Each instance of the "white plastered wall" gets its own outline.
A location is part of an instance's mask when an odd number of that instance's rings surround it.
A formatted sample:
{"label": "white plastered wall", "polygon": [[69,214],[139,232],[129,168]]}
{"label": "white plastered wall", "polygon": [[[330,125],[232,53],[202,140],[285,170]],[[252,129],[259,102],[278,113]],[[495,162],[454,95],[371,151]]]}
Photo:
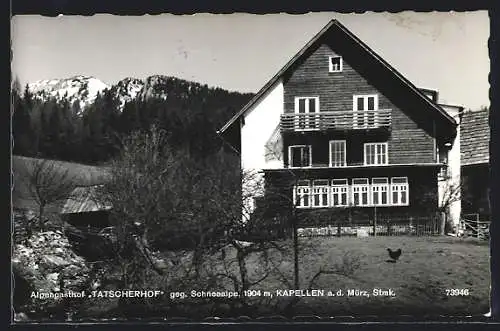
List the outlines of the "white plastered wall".
{"label": "white plastered wall", "polygon": [[281,80],[273,85],[265,95],[244,114],[241,123],[241,161],[243,173],[242,187],[243,191],[243,218],[247,219],[255,207],[254,198],[263,195],[264,186],[262,169],[276,169],[283,168],[283,153],[279,148],[275,149],[273,157],[269,157],[269,151],[266,147],[269,141],[278,134],[276,131],[280,122],[280,116],[283,112],[284,102],[284,94],[283,85]]}
{"label": "white plastered wall", "polygon": [[459,123],[456,130],[457,131],[456,136],[453,141],[450,141],[451,147],[448,152],[448,161],[447,178],[444,180],[440,180],[438,188],[439,202],[440,206],[441,206],[448,201],[449,206],[448,209],[448,215],[452,224],[456,228],[459,224],[461,212],[461,196],[460,188],[461,182],[460,139],[460,108],[456,107],[449,107],[443,106],[447,113],[454,118],[457,123]]}

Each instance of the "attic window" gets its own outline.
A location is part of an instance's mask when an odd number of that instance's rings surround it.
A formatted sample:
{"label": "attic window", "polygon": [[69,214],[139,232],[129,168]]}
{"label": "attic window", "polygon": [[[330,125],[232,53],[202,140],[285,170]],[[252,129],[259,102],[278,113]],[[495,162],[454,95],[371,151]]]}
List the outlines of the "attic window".
{"label": "attic window", "polygon": [[342,57],[338,56],[330,56],[329,59],[329,72],[341,72],[342,70]]}

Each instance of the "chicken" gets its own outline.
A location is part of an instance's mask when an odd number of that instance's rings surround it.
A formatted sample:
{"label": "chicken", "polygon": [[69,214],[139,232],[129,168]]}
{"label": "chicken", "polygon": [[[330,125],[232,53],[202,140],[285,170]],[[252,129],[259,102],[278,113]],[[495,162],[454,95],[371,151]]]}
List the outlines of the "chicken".
{"label": "chicken", "polygon": [[391,259],[395,261],[398,260],[401,255],[402,251],[401,249],[400,249],[393,251],[389,248],[387,248],[387,250]]}

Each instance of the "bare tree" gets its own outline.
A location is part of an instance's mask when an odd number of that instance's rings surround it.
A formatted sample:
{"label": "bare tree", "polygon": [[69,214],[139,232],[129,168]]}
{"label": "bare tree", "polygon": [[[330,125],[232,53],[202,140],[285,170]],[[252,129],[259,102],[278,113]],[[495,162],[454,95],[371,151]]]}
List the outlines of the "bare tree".
{"label": "bare tree", "polygon": [[214,170],[203,165],[201,160],[195,160],[182,150],[176,150],[169,145],[167,133],[154,126],[148,131],[136,132],[122,142],[122,152],[111,164],[110,179],[100,192],[100,199],[113,206],[111,217],[118,233],[118,241],[123,245],[133,241],[132,235],[136,236],[143,247],[153,246],[168,250],[173,249],[178,246],[194,248],[196,252],[216,238],[222,230],[224,219],[220,220],[214,208],[218,205],[212,200],[226,200],[233,194],[221,181],[228,181],[226,173],[216,178],[213,174]]}
{"label": "bare tree", "polygon": [[63,166],[57,161],[44,159],[24,159],[20,169],[18,169],[22,181],[26,188],[30,198],[37,204],[38,210],[38,226],[44,229],[46,210],[48,206],[63,202],[70,197],[72,192],[75,187],[75,179],[68,169]]}
{"label": "bare tree", "polygon": [[137,266],[144,262],[149,262],[148,267],[155,269],[161,273],[155,266],[150,255],[150,241],[162,226],[168,226],[169,212],[175,203],[175,196],[167,198],[168,178],[173,167],[173,160],[170,154],[166,154],[164,146],[166,137],[164,132],[154,127],[149,133],[136,132],[121,142],[122,150],[118,158],[112,161],[109,167],[110,174],[108,182],[96,191],[96,199],[113,207],[110,213],[111,221],[115,227],[117,236],[114,248],[115,256],[122,271],[124,286],[128,286],[135,271],[141,271]]}
{"label": "bare tree", "polygon": [[440,234],[444,236],[446,227],[451,227],[451,224],[449,224],[450,218],[450,209],[455,203],[459,201],[463,201],[466,197],[462,195],[464,189],[466,184],[463,180],[455,178],[451,178],[447,173],[442,179],[440,193],[438,193],[438,204],[437,211],[440,213],[441,217]]}

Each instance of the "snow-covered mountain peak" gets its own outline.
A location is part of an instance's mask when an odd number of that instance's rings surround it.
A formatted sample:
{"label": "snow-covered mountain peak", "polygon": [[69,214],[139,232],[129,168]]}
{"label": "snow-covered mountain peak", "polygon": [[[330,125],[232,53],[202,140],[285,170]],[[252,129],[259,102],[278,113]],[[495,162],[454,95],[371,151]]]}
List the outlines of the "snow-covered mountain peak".
{"label": "snow-covered mountain peak", "polygon": [[78,101],[81,109],[84,109],[85,107],[93,102],[98,94],[109,88],[107,84],[96,78],[91,76],[77,75],[63,79],[54,79],[42,80],[29,84],[30,91],[36,96],[42,98],[47,98],[54,97],[57,99],[61,99],[65,96],[71,103]]}

